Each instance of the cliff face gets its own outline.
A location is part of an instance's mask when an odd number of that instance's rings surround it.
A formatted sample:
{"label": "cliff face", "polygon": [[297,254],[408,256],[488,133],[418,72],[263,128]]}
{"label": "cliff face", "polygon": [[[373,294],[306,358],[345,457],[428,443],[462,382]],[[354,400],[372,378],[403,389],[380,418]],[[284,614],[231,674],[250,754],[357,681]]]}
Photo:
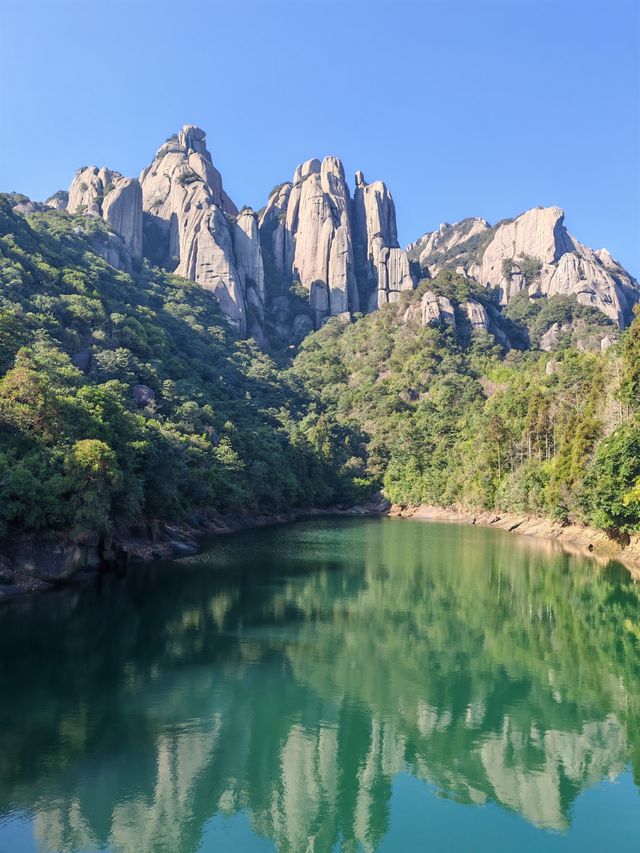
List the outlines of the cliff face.
{"label": "cliff face", "polygon": [[[204,130],[186,124],[176,138],[168,141],[159,149],[152,164],[143,171],[140,177],[145,218],[145,250],[166,265],[175,266],[176,273],[194,281],[214,293],[229,322],[243,334],[247,331],[246,314],[247,300],[262,305],[263,272],[257,230],[249,222],[252,213],[244,211],[240,224],[235,220],[238,210],[222,188],[222,180],[206,147]],[[234,234],[239,257],[234,252]]]}
{"label": "cliff face", "polygon": [[594,307],[623,328],[631,321],[633,307],[640,295],[637,283],[606,250],[595,251],[583,245],[568,232],[564,225],[564,211],[557,207],[531,209],[513,220],[492,228],[482,219],[465,220],[452,226],[443,224],[438,231],[426,234],[408,248],[410,257],[418,261],[423,269],[433,275],[443,268],[449,267],[474,279],[484,286],[497,290],[501,304],[506,305],[519,293],[526,290],[531,299],[559,295],[574,295],[580,304]]}
{"label": "cliff face", "polygon": [[371,291],[366,309],[371,311],[384,304],[398,301],[400,292],[414,287],[415,283],[411,275],[407,253],[398,246],[395,206],[392,197],[385,184],[380,180],[368,185],[360,171],[356,175],[356,187],[353,204],[354,219],[357,238],[357,250],[359,267],[363,272],[367,288]]}
{"label": "cliff face", "polygon": [[308,294],[317,327],[324,317],[377,309],[379,305],[397,300],[400,291],[414,287],[407,255],[398,245],[395,208],[391,195],[382,181],[367,185],[361,172],[356,173],[356,188],[352,199],[345,179],[343,165],[337,157],[327,157],[321,162],[314,158],[297,167],[292,182],[280,185],[273,191],[261,216],[260,224],[276,270],[287,280],[298,279]]}

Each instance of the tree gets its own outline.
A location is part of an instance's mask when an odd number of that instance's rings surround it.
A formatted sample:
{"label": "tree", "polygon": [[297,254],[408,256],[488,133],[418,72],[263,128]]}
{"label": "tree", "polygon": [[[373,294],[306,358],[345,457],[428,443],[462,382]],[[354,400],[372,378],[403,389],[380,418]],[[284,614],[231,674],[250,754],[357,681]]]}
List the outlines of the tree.
{"label": "tree", "polygon": [[640,527],[640,424],[633,422],[623,425],[601,443],[584,482],[583,502],[590,516],[592,523],[601,528],[614,531],[631,532]]}
{"label": "tree", "polygon": [[69,499],[72,509],[73,533],[77,535],[86,531],[95,531],[104,532],[109,526],[112,499],[122,480],[122,475],[118,465],[116,454],[105,442],[95,439],[83,439],[75,443],[67,454],[64,465]]}

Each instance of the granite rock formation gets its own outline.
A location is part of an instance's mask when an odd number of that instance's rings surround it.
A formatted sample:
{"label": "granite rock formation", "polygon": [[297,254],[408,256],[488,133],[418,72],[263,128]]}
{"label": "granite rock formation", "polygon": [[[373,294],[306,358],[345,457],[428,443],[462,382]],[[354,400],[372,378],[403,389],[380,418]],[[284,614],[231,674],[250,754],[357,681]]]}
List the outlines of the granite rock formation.
{"label": "granite rock formation", "polygon": [[[68,193],[67,210],[72,213],[84,213],[85,215],[101,217],[121,236],[127,249],[132,257],[141,257],[143,250],[142,196],[140,184],[136,179],[124,177],[118,172],[102,167],[89,166],[77,171]],[[46,203],[60,209],[59,203],[63,198],[57,193]]]}
{"label": "granite rock formation", "polygon": [[[214,294],[229,322],[243,334],[246,330],[246,299],[247,277],[251,282],[251,300],[260,303],[263,285],[261,257],[256,228],[250,223],[251,213],[243,211],[238,222],[238,210],[223,189],[221,177],[206,147],[204,131],[192,125],[185,125],[177,137],[171,138],[159,149],[152,164],[143,171],[140,177],[145,218],[145,250],[154,260],[175,268],[176,273],[194,281]],[[234,251],[236,246],[242,259],[239,263]]]}
{"label": "granite rock formation", "polygon": [[579,303],[596,308],[623,328],[630,322],[634,305],[640,297],[639,285],[606,250],[595,251],[585,246],[569,234],[564,225],[564,212],[558,207],[531,209],[513,220],[504,222],[492,228],[484,220],[468,219],[454,225],[442,225],[438,231],[426,234],[408,248],[409,257],[418,261],[427,274],[434,275],[442,268],[451,268],[478,281],[483,286],[497,290],[501,304],[507,304],[519,293],[526,290],[531,299],[559,295],[574,295]]}
{"label": "granite rock formation", "polygon": [[410,305],[406,310],[403,316],[404,323],[412,320],[417,321],[422,325],[426,326],[431,324],[436,325],[446,324],[455,328],[456,324],[455,313],[455,309],[451,300],[444,296],[438,296],[431,290],[426,290],[422,296],[419,303]]}
{"label": "granite rock formation", "polygon": [[[492,226],[482,218],[469,218],[426,234],[403,250],[398,241],[394,200],[383,181],[368,184],[358,170],[352,196],[339,158],[309,159],[296,168],[292,181],[276,186],[259,215],[244,207],[240,213],[223,188],[222,179],[207,149],[205,131],[189,124],[163,144],[138,181],[106,168],[88,167],[78,170],[68,194],[57,192],[44,205],[104,219],[115,234],[98,249],[108,261],[124,269],[131,269],[131,259],[143,256],[195,282],[214,294],[228,320],[243,335],[247,333],[266,346],[270,328],[281,340],[296,344],[310,327],[319,328],[327,318],[371,311],[399,300],[402,292],[416,287],[415,266],[428,278],[450,268],[495,292],[502,306],[524,291],[531,300],[558,295],[575,296],[579,304],[594,307],[623,329],[631,320],[633,307],[640,298],[638,284],[606,250],[593,251],[576,240],[564,227],[564,212],[558,207],[536,208]],[[423,323],[456,323],[453,305],[430,290],[406,312]],[[468,302],[465,310],[472,328],[487,327],[480,310]],[[306,308],[294,294],[308,301]]]}
{"label": "granite rock formation", "polygon": [[335,157],[325,157],[323,161],[311,159],[296,168],[292,182],[281,184],[273,190],[260,218],[260,227],[275,269],[285,280],[298,280],[307,293],[317,326],[327,317],[351,312],[375,310],[379,305],[398,300],[400,291],[414,287],[407,256],[398,243],[394,202],[382,181],[367,185],[360,171],[356,175],[356,186],[353,200],[347,186],[341,161]]}

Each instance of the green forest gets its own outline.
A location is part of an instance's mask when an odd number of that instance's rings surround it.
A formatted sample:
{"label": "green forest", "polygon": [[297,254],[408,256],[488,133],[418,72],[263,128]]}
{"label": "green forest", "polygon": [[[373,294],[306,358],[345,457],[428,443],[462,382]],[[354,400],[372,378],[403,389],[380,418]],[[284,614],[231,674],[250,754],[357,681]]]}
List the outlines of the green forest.
{"label": "green forest", "polygon": [[[381,490],[391,502],[407,505],[424,503],[513,510],[590,523],[620,536],[640,528],[640,324],[636,319],[620,341],[603,353],[581,351],[567,339],[555,353],[535,349],[544,325],[569,316],[601,323],[570,299],[550,299],[543,307],[514,302],[500,320],[516,347],[506,352],[491,335],[471,331],[463,325],[434,327],[406,319],[407,306],[421,297],[420,287],[400,302],[346,324],[332,319],[289,354],[266,355],[252,340],[240,340],[230,329],[210,292],[140,260],[130,274],[113,269],[94,247],[108,236],[103,221],[51,210],[25,217],[13,211],[9,195],[0,199],[0,537],[19,531],[58,531],[72,538],[119,529],[153,519],[183,519],[199,508],[228,513],[355,505]],[[491,299],[468,280],[445,271],[428,285],[454,299]]]}

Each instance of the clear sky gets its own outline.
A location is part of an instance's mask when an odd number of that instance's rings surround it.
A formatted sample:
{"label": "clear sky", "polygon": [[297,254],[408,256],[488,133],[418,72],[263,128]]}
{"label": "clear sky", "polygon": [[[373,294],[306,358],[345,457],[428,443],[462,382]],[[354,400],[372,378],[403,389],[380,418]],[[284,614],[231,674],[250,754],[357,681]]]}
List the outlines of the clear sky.
{"label": "clear sky", "polygon": [[640,0],[474,0],[384,0],[226,0],[0,0],[0,190],[17,190],[39,200],[68,185],[79,165],[105,165],[136,176],[166,137],[187,121],[202,126],[228,192],[238,205],[262,206],[272,185],[290,178],[298,161],[334,153],[342,158],[349,178],[360,167],[368,180],[385,179],[396,200],[400,240],[404,244],[445,222],[477,214],[493,222],[536,205],[560,204],[565,210],[568,229],[593,248],[606,247],[638,277],[640,273]]}

